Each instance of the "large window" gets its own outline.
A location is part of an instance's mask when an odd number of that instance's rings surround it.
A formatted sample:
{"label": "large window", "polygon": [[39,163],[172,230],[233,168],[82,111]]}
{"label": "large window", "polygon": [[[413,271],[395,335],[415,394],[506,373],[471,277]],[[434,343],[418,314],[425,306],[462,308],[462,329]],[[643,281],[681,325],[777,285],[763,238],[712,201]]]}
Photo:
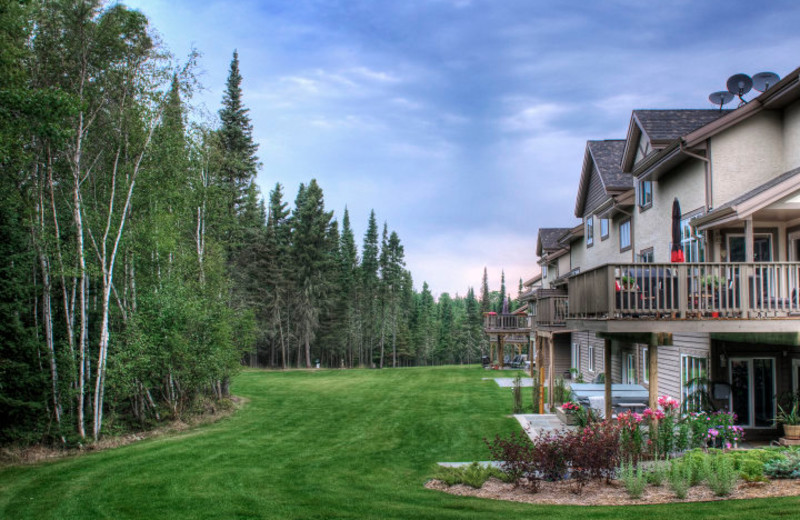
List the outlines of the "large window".
{"label": "large window", "polygon": [[705,384],[707,377],[707,359],[703,357],[695,357],[687,355],[682,355],[681,362],[681,399],[688,412],[701,411],[701,405],[703,401],[702,394],[706,391]]}
{"label": "large window", "polygon": [[623,252],[631,248],[631,222],[629,218],[620,223],[619,229],[620,237],[620,251]]}
{"label": "large window", "polygon": [[641,209],[645,209],[651,207],[653,200],[652,185],[652,181],[648,180],[643,180],[638,183],[639,188],[638,193],[638,204]]}
{"label": "large window", "polygon": [[586,243],[587,247],[591,247],[593,244],[593,225],[594,217],[591,215],[585,218],[585,223]]}
{"label": "large window", "polygon": [[606,240],[609,236],[609,230],[610,224],[609,219],[605,218],[601,219],[600,220],[600,230],[601,240]]}

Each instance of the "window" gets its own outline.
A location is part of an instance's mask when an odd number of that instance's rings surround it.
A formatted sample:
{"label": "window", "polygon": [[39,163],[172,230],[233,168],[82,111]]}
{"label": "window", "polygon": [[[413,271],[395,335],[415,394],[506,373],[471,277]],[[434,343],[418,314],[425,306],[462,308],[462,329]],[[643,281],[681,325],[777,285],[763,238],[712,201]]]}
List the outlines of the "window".
{"label": "window", "polygon": [[644,263],[654,263],[654,248],[647,248],[649,249],[642,250],[639,255],[639,262]]}
{"label": "window", "polygon": [[547,264],[543,264],[541,268],[542,277],[543,279],[547,278],[548,272]]}
{"label": "window", "polygon": [[702,398],[701,393],[706,389],[702,387],[707,376],[707,359],[703,357],[695,357],[687,355],[682,355],[681,362],[681,397],[687,411],[692,412],[702,411],[701,408]]}
{"label": "window", "polygon": [[593,223],[594,217],[590,215],[590,216],[586,217],[585,222],[586,246],[590,248],[593,244]]}
{"label": "window", "polygon": [[589,363],[588,370],[592,372],[594,372],[596,368],[595,363],[595,350],[594,346],[590,344],[588,347],[588,359]]}
{"label": "window", "polygon": [[609,219],[605,218],[604,219],[600,219],[600,226],[601,240],[606,240],[609,236]]}
{"label": "window", "polygon": [[645,383],[649,383],[649,349],[646,347],[642,349],[642,361],[643,365],[642,368],[643,380]]}
{"label": "window", "polygon": [[619,227],[620,241],[620,252],[623,252],[631,248],[631,223],[630,219],[626,219],[625,221],[621,222]]}
{"label": "window", "polygon": [[690,216],[686,217],[681,220],[681,244],[684,254],[684,258],[686,262],[704,262],[705,258],[704,241],[702,235],[698,233],[694,233],[689,223],[691,219],[695,218],[702,213],[695,213]]}
{"label": "window", "polygon": [[652,181],[648,180],[641,180],[638,184],[638,204],[641,209],[646,209],[652,206],[653,199],[652,188]]}

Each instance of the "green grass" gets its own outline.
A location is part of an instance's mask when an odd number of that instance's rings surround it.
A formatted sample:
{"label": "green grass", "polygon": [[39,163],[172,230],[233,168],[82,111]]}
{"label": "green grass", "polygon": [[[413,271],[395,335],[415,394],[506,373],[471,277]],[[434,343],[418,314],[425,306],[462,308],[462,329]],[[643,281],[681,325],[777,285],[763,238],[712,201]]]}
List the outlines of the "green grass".
{"label": "green grass", "polygon": [[796,498],[619,508],[534,506],[452,496],[422,488],[438,461],[486,460],[488,453],[481,439],[517,429],[517,422],[506,417],[512,406],[511,392],[481,378],[495,375],[477,368],[448,367],[373,371],[361,370],[276,373],[249,371],[237,377],[232,391],[249,399],[249,403],[232,417],[187,433],[145,441],[113,450],[55,462],[0,470],[0,519],[143,518],[305,518],[404,518],[423,519],[598,518],[619,519],[647,517],[716,518],[790,518],[797,513],[800,501]]}

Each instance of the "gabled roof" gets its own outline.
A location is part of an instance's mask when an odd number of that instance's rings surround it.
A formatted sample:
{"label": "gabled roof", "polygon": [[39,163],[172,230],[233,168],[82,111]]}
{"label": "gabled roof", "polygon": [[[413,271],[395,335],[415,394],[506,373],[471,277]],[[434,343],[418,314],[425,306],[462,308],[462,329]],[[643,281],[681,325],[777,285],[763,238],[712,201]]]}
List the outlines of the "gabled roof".
{"label": "gabled roof", "polygon": [[622,158],[621,166],[622,172],[630,172],[634,166],[639,140],[643,136],[648,140],[655,151],[662,148],[669,143],[728,114],[732,110],[706,109],[670,109],[666,110],[636,110],[632,112],[631,120]]}
{"label": "gabled roof", "polygon": [[572,228],[540,228],[538,235],[536,252],[537,256],[541,257],[546,253],[556,251],[563,248],[559,243],[558,240],[563,234]]}
{"label": "gabled roof", "polygon": [[607,197],[619,192],[633,188],[633,181],[631,175],[622,172],[620,166],[625,144],[625,140],[603,140],[601,141],[587,141],[585,156],[576,201],[575,216],[579,218],[583,217],[587,199],[590,189],[593,172],[597,172],[599,180]]}

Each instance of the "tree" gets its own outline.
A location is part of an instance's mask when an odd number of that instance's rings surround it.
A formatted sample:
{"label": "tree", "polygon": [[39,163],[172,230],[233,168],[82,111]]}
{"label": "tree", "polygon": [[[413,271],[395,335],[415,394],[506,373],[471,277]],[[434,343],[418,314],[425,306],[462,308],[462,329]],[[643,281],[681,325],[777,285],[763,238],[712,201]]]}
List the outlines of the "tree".
{"label": "tree", "polygon": [[377,319],[378,279],[379,259],[378,230],[374,209],[370,215],[362,249],[362,258],[360,268],[360,280],[362,300],[361,313],[362,317],[363,337],[365,343],[361,359],[367,361],[367,366],[372,367],[374,361],[373,349],[377,336],[378,323]]}

